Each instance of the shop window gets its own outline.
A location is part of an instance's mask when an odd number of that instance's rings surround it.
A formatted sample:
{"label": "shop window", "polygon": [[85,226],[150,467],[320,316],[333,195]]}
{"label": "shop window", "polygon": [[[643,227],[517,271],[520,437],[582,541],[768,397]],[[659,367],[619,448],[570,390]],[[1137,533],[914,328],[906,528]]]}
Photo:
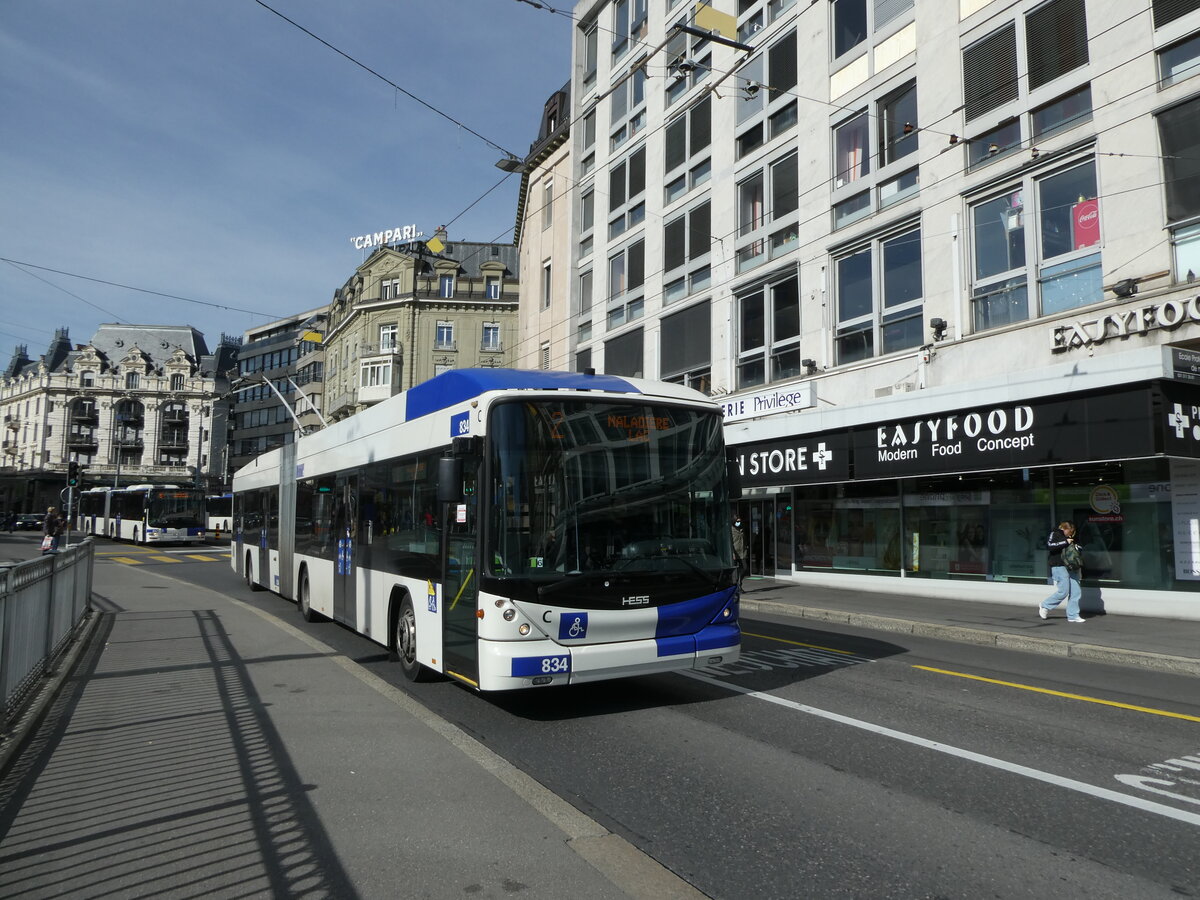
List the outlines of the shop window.
{"label": "shop window", "polygon": [[[1097,198],[1094,161],[1090,161],[1025,182],[1002,194],[972,207],[973,259],[973,324],[976,331],[997,327],[1041,315],[1052,315],[1102,300],[1100,238],[1100,213]],[[1034,199],[1034,209],[1026,208],[1028,199]]]}
{"label": "shop window", "polygon": [[922,342],[923,286],[920,228],[916,228],[896,235],[878,239],[835,260],[837,283],[837,306],[836,363],[846,364],[919,346]]}
{"label": "shop window", "polygon": [[802,375],[799,343],[800,333],[799,283],[797,278],[791,277],[741,295],[737,298],[738,338],[737,387],[742,389]]}

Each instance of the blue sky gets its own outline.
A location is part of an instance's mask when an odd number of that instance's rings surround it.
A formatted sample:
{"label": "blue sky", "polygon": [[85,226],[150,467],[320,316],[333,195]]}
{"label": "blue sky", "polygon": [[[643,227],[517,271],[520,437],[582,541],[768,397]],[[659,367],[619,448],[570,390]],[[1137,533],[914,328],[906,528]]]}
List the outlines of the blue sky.
{"label": "blue sky", "polygon": [[[213,347],[222,332],[233,334],[278,317],[326,304],[364,256],[350,244],[356,235],[414,223],[427,234],[459,214],[505,176],[494,164],[503,154],[329,49],[253,0],[4,0],[0,25],[0,258],[45,267],[40,270],[0,261],[0,365],[6,365],[15,344],[26,343],[35,360],[59,327],[68,327],[73,343],[87,342],[100,322],[194,325]],[[535,139],[544,101],[569,78],[571,19],[512,0],[265,0],[271,7],[504,149],[523,156]],[[519,177],[515,175],[449,227],[453,240],[511,241]],[[48,269],[259,313],[235,312],[86,281]]]}

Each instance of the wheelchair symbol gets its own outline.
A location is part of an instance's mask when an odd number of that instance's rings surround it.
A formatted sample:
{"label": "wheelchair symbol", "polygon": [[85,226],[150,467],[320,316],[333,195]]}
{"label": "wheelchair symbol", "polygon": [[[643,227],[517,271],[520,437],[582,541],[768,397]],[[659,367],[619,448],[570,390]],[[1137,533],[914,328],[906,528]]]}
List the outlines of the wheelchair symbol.
{"label": "wheelchair symbol", "polygon": [[572,613],[563,615],[560,619],[559,639],[577,639],[587,638],[588,618],[586,613]]}

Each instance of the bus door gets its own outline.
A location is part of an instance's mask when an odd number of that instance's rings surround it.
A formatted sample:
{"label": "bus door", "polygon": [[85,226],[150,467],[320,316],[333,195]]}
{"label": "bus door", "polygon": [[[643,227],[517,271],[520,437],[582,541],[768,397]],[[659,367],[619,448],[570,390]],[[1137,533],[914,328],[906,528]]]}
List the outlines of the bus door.
{"label": "bus door", "polygon": [[753,577],[773,577],[777,575],[775,496],[743,498],[737,505],[746,541],[746,575]]}
{"label": "bus door", "polygon": [[454,500],[443,504],[443,531],[445,542],[442,560],[443,652],[446,670],[474,682],[478,682],[478,583],[477,558],[478,523],[473,466],[469,464],[463,467],[466,473],[462,478],[463,489],[453,491]]}
{"label": "bus door", "polygon": [[336,541],[336,558],[333,601],[334,619],[353,628],[357,623],[356,582],[356,571],[359,553],[358,540],[358,474],[341,474],[337,477],[332,522],[332,536]]}

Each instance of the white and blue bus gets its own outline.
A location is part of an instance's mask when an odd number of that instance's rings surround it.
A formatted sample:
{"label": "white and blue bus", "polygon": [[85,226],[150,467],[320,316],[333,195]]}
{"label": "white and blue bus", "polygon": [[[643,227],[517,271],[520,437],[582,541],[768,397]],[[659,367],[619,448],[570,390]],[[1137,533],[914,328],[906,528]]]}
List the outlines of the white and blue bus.
{"label": "white and blue bus", "polygon": [[218,495],[209,495],[205,498],[206,518],[206,529],[209,534],[219,538],[231,535],[233,496],[231,492]]}
{"label": "white and blue bus", "polygon": [[204,495],[202,490],[174,485],[139,484],[121,488],[95,488],[79,493],[77,528],[86,534],[143,544],[156,543],[199,543],[203,540],[205,525]]}
{"label": "white and blue bus", "polygon": [[731,550],[730,481],[719,406],[698,392],[679,386],[605,375],[495,369],[451,370],[340,422],[258,457],[235,473],[233,566],[252,588],[267,587],[296,602],[305,619],[331,618],[387,647],[412,681],[443,673],[481,691],[582,682],[728,663],[740,655],[737,582]]}

